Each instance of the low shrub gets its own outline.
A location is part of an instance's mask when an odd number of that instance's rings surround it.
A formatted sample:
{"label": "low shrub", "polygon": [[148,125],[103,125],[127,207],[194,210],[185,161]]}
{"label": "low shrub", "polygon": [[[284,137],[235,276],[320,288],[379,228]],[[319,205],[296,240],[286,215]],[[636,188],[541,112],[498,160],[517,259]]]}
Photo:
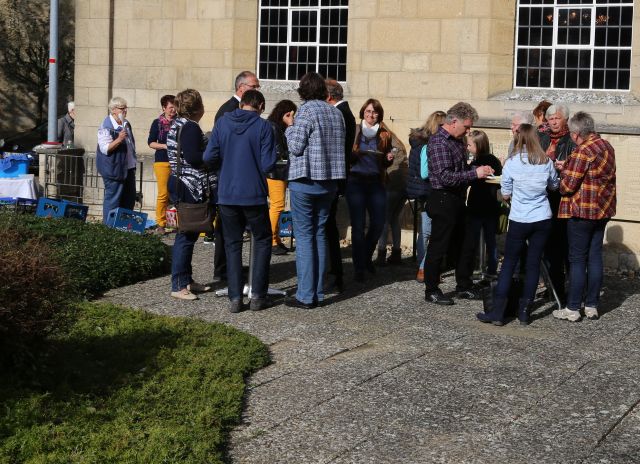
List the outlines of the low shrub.
{"label": "low shrub", "polygon": [[0,230],[16,230],[26,239],[38,238],[49,246],[67,275],[78,297],[93,297],[109,289],[165,274],[170,268],[170,257],[169,248],[157,236],[126,233],[109,228],[101,224],[84,223],[73,219],[60,219],[44,218],[28,215],[18,215],[5,213],[0,215]]}
{"label": "low shrub", "polygon": [[269,362],[268,350],[258,339],[228,326],[180,318],[161,317],[112,305],[84,302],[77,310],[77,319],[69,329],[52,337],[45,356],[32,372],[14,371],[0,376],[0,462],[61,463],[220,463],[226,461],[226,445],[231,428],[240,422],[246,377]]}
{"label": "low shrub", "polygon": [[25,238],[17,229],[0,229],[0,268],[2,272],[0,279],[0,361],[1,365],[25,366],[30,357],[35,345],[51,332],[62,325],[68,310],[69,288],[67,277],[50,247],[40,238]]}

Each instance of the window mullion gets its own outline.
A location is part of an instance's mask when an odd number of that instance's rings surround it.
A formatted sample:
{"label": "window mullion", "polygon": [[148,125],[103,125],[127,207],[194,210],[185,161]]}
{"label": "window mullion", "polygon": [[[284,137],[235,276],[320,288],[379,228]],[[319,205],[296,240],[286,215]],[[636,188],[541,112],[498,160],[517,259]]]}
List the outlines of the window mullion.
{"label": "window mullion", "polygon": [[553,11],[554,18],[553,19],[553,34],[551,52],[551,88],[555,90],[555,60],[556,54],[555,52],[558,47],[558,30],[559,14],[560,8],[556,6]]}

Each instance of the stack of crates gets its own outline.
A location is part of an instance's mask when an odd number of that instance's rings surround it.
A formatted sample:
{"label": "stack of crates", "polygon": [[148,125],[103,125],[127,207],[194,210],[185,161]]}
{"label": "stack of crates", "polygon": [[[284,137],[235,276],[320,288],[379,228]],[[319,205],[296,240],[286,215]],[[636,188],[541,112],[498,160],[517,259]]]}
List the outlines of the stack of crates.
{"label": "stack of crates", "polygon": [[40,198],[38,202],[36,213],[37,216],[51,218],[74,218],[82,221],[86,221],[88,210],[88,206],[64,200],[55,200],[48,198]]}
{"label": "stack of crates", "polygon": [[37,206],[37,200],[33,199],[24,198],[16,197],[6,197],[4,198],[0,198],[0,211],[7,211],[14,212],[20,214],[31,214],[35,213]]}

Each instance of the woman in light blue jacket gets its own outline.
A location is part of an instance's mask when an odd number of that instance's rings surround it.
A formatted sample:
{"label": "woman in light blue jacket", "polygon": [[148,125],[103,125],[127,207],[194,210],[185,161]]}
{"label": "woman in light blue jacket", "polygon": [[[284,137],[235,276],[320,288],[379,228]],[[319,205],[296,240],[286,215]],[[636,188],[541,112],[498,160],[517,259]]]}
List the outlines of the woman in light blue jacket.
{"label": "woman in light blue jacket", "polygon": [[493,311],[486,313],[478,313],[477,318],[483,322],[490,322],[496,325],[503,325],[508,294],[512,278],[523,249],[527,246],[526,259],[526,273],[522,296],[519,302],[518,317],[522,325],[527,325],[529,321],[529,308],[535,296],[540,270],[540,264],[545,245],[550,233],[552,213],[547,196],[547,189],[557,190],[560,182],[552,161],[545,153],[540,145],[536,128],[529,124],[521,124],[515,139],[514,147],[504,165],[501,183],[502,197],[511,201],[508,230],[505,245],[505,255],[493,296]]}

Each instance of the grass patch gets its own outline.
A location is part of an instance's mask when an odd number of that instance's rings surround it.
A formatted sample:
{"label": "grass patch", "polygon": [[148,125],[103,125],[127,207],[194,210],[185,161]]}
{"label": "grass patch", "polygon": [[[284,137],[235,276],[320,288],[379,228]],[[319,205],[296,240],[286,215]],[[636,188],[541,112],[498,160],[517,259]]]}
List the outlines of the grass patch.
{"label": "grass patch", "polygon": [[161,317],[108,304],[84,303],[77,307],[75,321],[64,333],[50,337],[42,351],[46,354],[29,370],[0,374],[0,463],[201,463],[224,462],[226,441],[231,428],[240,421],[246,376],[269,363],[267,349],[258,339],[227,326],[185,319]]}

